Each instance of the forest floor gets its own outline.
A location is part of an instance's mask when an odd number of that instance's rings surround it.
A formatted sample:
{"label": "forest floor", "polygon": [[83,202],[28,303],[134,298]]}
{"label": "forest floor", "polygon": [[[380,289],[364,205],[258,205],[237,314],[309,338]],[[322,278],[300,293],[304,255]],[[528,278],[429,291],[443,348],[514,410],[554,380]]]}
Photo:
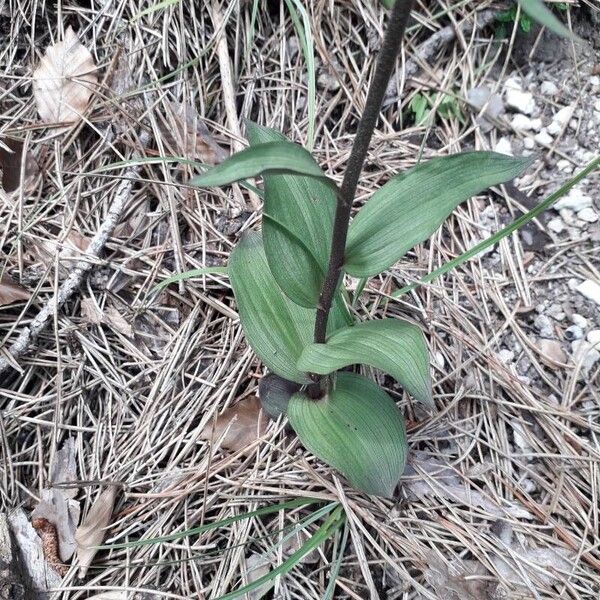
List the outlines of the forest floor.
{"label": "forest floor", "polygon": [[[97,0],[93,2],[0,0],[0,479],[0,541],[4,522],[20,555],[23,581],[39,590],[28,598],[217,598],[270,573],[270,584],[250,591],[247,598],[525,599],[546,598],[598,599],[600,587],[600,201],[598,173],[581,182],[541,219],[442,277],[397,298],[393,292],[472,247],[548,196],[597,155],[600,143],[600,15],[595,1],[569,2],[557,13],[581,39],[566,41],[532,26],[528,33],[501,18],[510,2],[419,0],[359,187],[357,208],[392,175],[422,159],[475,148],[536,157],[525,176],[462,204],[437,233],[382,276],[370,279],[355,304],[359,315],[401,316],[421,325],[430,347],[437,412],[425,415],[389,377],[374,374],[407,415],[410,462],[393,501],[364,496],[301,447],[282,421],[265,421],[254,398],[264,369],[246,344],[227,276],[220,271],[173,283],[156,293],[155,285],[190,269],[224,266],[241,233],[258,225],[262,211],[258,196],[239,187],[200,192],[186,184],[203,163],[213,163],[245,145],[243,118],[277,128],[299,143],[313,145],[316,159],[333,178],[341,179],[382,35],[386,11],[374,0],[200,3]],[[72,33],[87,50],[66,58],[93,62],[82,118],[74,125],[48,124],[49,100],[34,82],[44,51]],[[293,558],[329,515],[334,503],[342,503],[347,523],[302,559]],[[93,551],[90,546],[169,536],[168,541]],[[51,299],[76,271],[72,295],[58,309]],[[25,340],[21,351],[10,351],[18,336],[42,320],[48,325]],[[315,502],[270,512],[268,507],[300,497]],[[0,544],[0,578],[12,576]],[[272,571],[292,557],[290,573],[277,578]],[[267,513],[242,518],[246,513],[267,507]],[[188,536],[184,530],[217,524]]]}

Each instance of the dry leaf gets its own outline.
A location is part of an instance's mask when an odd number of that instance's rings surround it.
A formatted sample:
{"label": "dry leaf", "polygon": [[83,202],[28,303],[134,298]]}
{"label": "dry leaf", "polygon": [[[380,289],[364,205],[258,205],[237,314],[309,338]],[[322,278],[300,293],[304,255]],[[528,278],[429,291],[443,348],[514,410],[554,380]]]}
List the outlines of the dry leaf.
{"label": "dry leaf", "polygon": [[[74,499],[78,492],[78,487],[52,487],[42,490],[40,501],[32,513],[32,522],[44,541],[44,550],[53,552],[51,555],[45,554],[47,561],[52,564],[56,562],[51,544],[52,532],[45,524],[50,524],[58,547],[57,553],[63,563],[71,558],[76,549],[75,534],[80,515],[80,503]],[[51,484],[68,484],[77,480],[77,474],[75,456],[76,449],[74,438],[70,438],[65,441],[61,449],[57,452],[50,470],[50,476]]]}
{"label": "dry leaf", "polygon": [[[2,171],[1,185],[5,192],[9,193],[18,189],[21,183],[22,165],[22,161],[24,141],[10,138],[0,138],[0,167]],[[23,176],[24,187],[26,191],[31,191],[33,182],[38,172],[38,166],[31,152],[27,151],[25,165],[25,172]]]}
{"label": "dry leaf", "polygon": [[493,598],[494,591],[497,586],[496,582],[490,581],[489,573],[485,566],[477,561],[454,559],[447,563],[432,552],[427,558],[427,568],[425,572],[425,579],[439,598],[447,600],[481,600]]}
{"label": "dry leaf", "polygon": [[92,55],[79,41],[73,29],[69,27],[65,34],[64,40],[48,47],[33,75],[33,90],[39,115],[45,123],[71,123],[78,122],[85,111],[99,79],[94,72],[96,68]]}
{"label": "dry leaf", "polygon": [[90,566],[97,551],[97,546],[101,545],[104,540],[107,526],[108,526],[113,512],[118,489],[116,486],[110,486],[100,494],[93,504],[84,520],[77,529],[75,533],[75,538],[77,545],[77,554],[79,565],[79,570],[78,574],[80,578],[84,578]]}
{"label": "dry leaf", "polygon": [[[91,239],[75,231],[70,231],[63,241],[53,239],[35,240],[26,251],[26,259],[33,265],[41,264],[45,267],[53,267],[56,263],[57,254],[59,264],[58,275],[61,280],[68,276],[70,270],[75,266],[76,262],[84,258]],[[52,277],[52,273],[47,276]]]}
{"label": "dry leaf", "polygon": [[[256,553],[252,553],[246,560],[246,565],[247,569],[246,573],[247,583],[249,584],[253,583],[270,572],[271,568],[271,561],[262,554]],[[266,583],[246,594],[246,600],[260,600],[271,588],[274,582],[266,582]]]}
{"label": "dry leaf", "polygon": [[160,125],[161,132],[163,136],[163,142],[174,155],[181,155],[186,158],[199,160],[207,164],[216,164],[227,158],[228,153],[215,141],[193,106],[188,103],[168,102],[171,112]]}
{"label": "dry leaf", "polygon": [[22,509],[17,509],[9,514],[8,518],[12,535],[14,536],[15,544],[19,549],[20,556],[27,572],[32,583],[33,590],[37,592],[45,592],[49,589],[60,587],[61,578],[45,561],[43,552],[42,541],[29,521],[27,517]]}
{"label": "dry leaf", "polygon": [[553,580],[563,580],[563,573],[571,573],[574,558],[573,553],[561,548],[541,548],[536,546],[531,542],[527,548],[517,540],[511,525],[506,522],[499,522],[500,530],[498,534],[502,545],[506,547],[506,552],[492,557],[492,561],[502,580],[518,588],[527,588],[531,590],[539,590],[541,585],[551,584]]}
{"label": "dry leaf", "polygon": [[133,338],[133,330],[131,325],[119,312],[115,307],[108,307],[104,312],[100,309],[92,298],[86,298],[81,301],[81,316],[89,323],[96,325],[103,323],[109,325],[115,330],[130,338]]}
{"label": "dry leaf", "polygon": [[0,277],[0,306],[8,305],[23,300],[27,300],[31,297],[31,293],[26,289],[20,285],[12,282],[12,280],[5,274]]}
{"label": "dry leaf", "polygon": [[402,481],[403,487],[413,499],[422,499],[426,497],[435,496],[471,507],[475,506],[494,516],[502,517],[508,514],[517,518],[532,519],[533,515],[525,509],[515,504],[500,506],[482,493],[470,487],[467,482],[461,479],[454,470],[447,463],[416,451],[414,457],[407,466]]}
{"label": "dry leaf", "polygon": [[255,396],[249,396],[226,410],[216,418],[216,422],[209,422],[200,435],[202,439],[214,441],[224,448],[234,451],[251,450],[250,446],[266,432],[268,425],[268,419],[261,407],[260,400]]}

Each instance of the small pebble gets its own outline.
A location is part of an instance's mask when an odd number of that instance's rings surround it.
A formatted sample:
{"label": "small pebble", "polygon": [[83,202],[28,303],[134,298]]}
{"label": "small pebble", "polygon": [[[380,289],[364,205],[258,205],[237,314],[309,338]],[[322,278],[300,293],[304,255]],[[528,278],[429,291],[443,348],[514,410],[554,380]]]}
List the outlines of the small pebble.
{"label": "small pebble", "polygon": [[549,317],[543,314],[539,314],[534,321],[534,326],[538,331],[542,338],[554,338],[554,331],[552,323]]}
{"label": "small pebble", "polygon": [[579,326],[580,328],[585,329],[588,327],[588,320],[584,317],[583,316],[576,313],[571,314],[571,320],[574,324]]}
{"label": "small pebble", "polygon": [[574,107],[570,106],[566,106],[559,110],[553,117],[553,122],[556,122],[562,126],[566,125],[570,121],[573,116],[574,111]]}
{"label": "small pebble", "polygon": [[562,127],[559,122],[555,121],[553,121],[548,125],[547,130],[547,132],[552,135],[555,136],[560,134],[562,130]]}
{"label": "small pebble", "polygon": [[508,107],[518,112],[530,115],[536,109],[535,101],[531,93],[517,89],[507,88],[505,91],[505,102]]}
{"label": "small pebble", "polygon": [[551,81],[543,81],[540,87],[540,92],[545,96],[554,97],[558,92],[558,87]]}
{"label": "small pebble", "polygon": [[552,144],[554,140],[553,140],[552,136],[550,136],[546,130],[543,130],[536,134],[534,138],[537,143],[541,145],[550,145]]}
{"label": "small pebble", "polygon": [[561,171],[569,173],[572,172],[572,166],[570,161],[566,159],[562,159],[557,162],[557,168]]}
{"label": "small pebble", "polygon": [[592,207],[587,207],[577,212],[577,217],[582,220],[589,223],[594,223],[598,221],[598,215]]}
{"label": "small pebble", "polygon": [[592,206],[592,198],[583,193],[580,188],[575,187],[570,190],[568,194],[559,200],[553,207],[557,210],[564,208],[568,208],[578,212],[584,208]]}
{"label": "small pebble", "polygon": [[498,358],[503,364],[507,364],[513,361],[514,359],[514,352],[510,350],[507,349],[503,349],[498,352]]}
{"label": "small pebble", "polygon": [[587,341],[595,347],[597,348],[595,349],[600,349],[600,329],[596,329],[590,331],[587,336]]}
{"label": "small pebble", "polygon": [[526,149],[531,150],[535,147],[535,143],[533,139],[530,137],[528,137],[523,140],[523,144]]}
{"label": "small pebble", "polygon": [[566,315],[560,304],[552,304],[547,309],[546,313],[554,319],[558,321],[563,321]]}
{"label": "small pebble", "polygon": [[542,127],[542,120],[539,118],[534,118],[536,119],[531,119],[531,129],[536,131],[540,131]]}
{"label": "small pebble", "polygon": [[532,129],[532,123],[530,118],[523,114],[516,114],[511,121],[511,125],[515,131],[528,131]]}
{"label": "small pebble", "polygon": [[576,290],[584,296],[599,305],[600,305],[600,284],[593,280],[589,279],[580,283],[576,286]]}
{"label": "small pebble", "polygon": [[563,221],[560,217],[556,217],[547,222],[547,227],[553,232],[558,234],[562,233],[565,229],[565,225]]}
{"label": "small pebble", "polygon": [[501,137],[498,141],[494,147],[494,150],[499,153],[512,156],[513,154],[511,143],[509,139],[505,137]]}

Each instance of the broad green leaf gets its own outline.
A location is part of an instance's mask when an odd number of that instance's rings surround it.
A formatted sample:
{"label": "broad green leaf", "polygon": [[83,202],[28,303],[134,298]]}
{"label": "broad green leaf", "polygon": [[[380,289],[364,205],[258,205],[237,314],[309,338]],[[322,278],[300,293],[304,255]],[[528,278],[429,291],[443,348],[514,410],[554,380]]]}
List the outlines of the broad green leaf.
{"label": "broad green leaf", "polygon": [[295,366],[302,350],[311,341],[315,318],[314,311],[298,306],[283,294],[275,281],[267,263],[260,234],[247,232],[233,251],[229,261],[229,273],[237,304],[241,322],[248,342],[262,362],[273,372],[291,381],[306,384],[311,381],[307,374],[299,370]]}
{"label": "broad green leaf", "polygon": [[[282,174],[264,173],[264,203],[263,238],[268,262],[272,272],[281,289],[296,303],[309,308],[316,307],[329,257],[336,201],[335,191],[316,177],[305,177],[294,174]],[[272,143],[293,144],[277,131],[247,121],[248,137],[252,148]]]}
{"label": "broad green leaf", "polygon": [[557,17],[545,4],[542,0],[517,0],[524,12],[525,12],[540,24],[546,27],[553,32],[562,37],[573,39],[578,39]]}
{"label": "broad green leaf", "polygon": [[[232,253],[228,265],[229,274],[236,300],[241,323],[248,342],[262,362],[274,373],[288,380],[304,384],[312,382],[308,374],[297,369],[296,364],[304,347],[312,342],[316,311],[299,306],[291,301],[279,288],[268,266],[260,234],[255,232],[246,232]],[[332,310],[328,331],[331,333],[348,324],[348,313],[339,294]]]}
{"label": "broad green leaf", "polygon": [[393,377],[416,399],[429,407],[433,407],[432,388],[430,374],[428,352],[423,335],[418,327],[401,319],[387,319],[369,321],[339,330],[329,338],[326,344],[311,344],[304,349],[297,364],[299,369],[324,375],[353,364],[365,364],[385,371]]}
{"label": "broad green leaf", "polygon": [[393,496],[394,490],[404,470],[407,450],[406,436],[403,416],[393,400],[373,381],[355,373],[341,372],[337,374],[333,388],[325,398],[315,401],[300,393],[293,396],[288,407],[289,422],[306,448],[322,460],[342,473],[353,486],[367,493],[389,498]]}
{"label": "broad green leaf", "polygon": [[457,205],[491,186],[511,180],[522,172],[531,162],[530,158],[515,158],[492,152],[469,152],[428,160],[395,177],[377,191],[359,212],[350,225],[346,250],[346,272],[357,277],[368,277],[378,274],[391,266],[416,244],[425,240],[440,226]]}
{"label": "broad green leaf", "polygon": [[416,282],[410,284],[394,292],[392,297],[398,297],[422,285],[431,281],[455,268],[513,233],[540,215],[562,197],[577,184],[600,167],[600,157],[594,159],[583,169],[535,207],[515,220],[492,236],[431,272]]}
{"label": "broad green leaf", "polygon": [[190,184],[201,187],[211,187],[229,184],[251,177],[272,173],[284,173],[309,176],[321,181],[332,189],[336,188],[335,183],[326,177],[310,153],[300,146],[286,141],[284,142],[271,142],[257,145],[238,152],[219,164],[209,169],[203,174],[192,179]]}

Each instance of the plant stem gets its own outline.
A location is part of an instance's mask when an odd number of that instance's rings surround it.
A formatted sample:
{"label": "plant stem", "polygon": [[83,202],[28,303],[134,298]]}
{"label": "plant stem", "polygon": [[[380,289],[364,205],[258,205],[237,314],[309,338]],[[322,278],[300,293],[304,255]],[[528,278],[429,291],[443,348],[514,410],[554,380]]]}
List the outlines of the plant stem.
{"label": "plant stem", "polygon": [[351,211],[358,182],[377,120],[379,116],[382,103],[410,14],[414,0],[396,0],[389,17],[389,23],[378,58],[374,75],[369,90],[364,111],[359,124],[338,198],[334,222],[331,250],[327,272],[321,291],[317,310],[314,334],[314,343],[325,343],[327,324],[334,295],[338,285],[344,261],[345,248]]}

